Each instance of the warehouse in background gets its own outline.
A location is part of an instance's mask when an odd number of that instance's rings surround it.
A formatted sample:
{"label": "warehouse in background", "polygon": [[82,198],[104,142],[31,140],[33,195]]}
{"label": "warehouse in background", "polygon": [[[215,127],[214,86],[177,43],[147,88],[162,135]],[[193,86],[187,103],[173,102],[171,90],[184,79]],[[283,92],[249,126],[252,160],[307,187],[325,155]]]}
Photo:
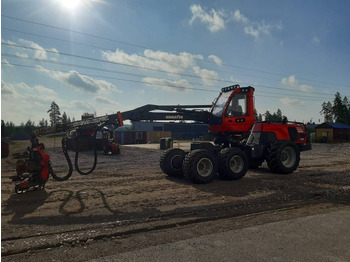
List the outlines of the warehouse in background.
{"label": "warehouse in background", "polygon": [[117,143],[122,144],[132,144],[155,143],[159,143],[160,138],[167,137],[172,137],[173,139],[180,140],[207,139],[209,138],[208,125],[206,124],[190,123],[179,123],[171,122],[173,123],[161,122],[150,122],[135,121],[133,124],[132,130],[123,130],[117,129],[115,132],[115,138]]}
{"label": "warehouse in background", "polygon": [[316,142],[333,143],[350,142],[350,126],[345,124],[339,123],[325,123],[318,125],[315,129],[316,134],[315,136]]}

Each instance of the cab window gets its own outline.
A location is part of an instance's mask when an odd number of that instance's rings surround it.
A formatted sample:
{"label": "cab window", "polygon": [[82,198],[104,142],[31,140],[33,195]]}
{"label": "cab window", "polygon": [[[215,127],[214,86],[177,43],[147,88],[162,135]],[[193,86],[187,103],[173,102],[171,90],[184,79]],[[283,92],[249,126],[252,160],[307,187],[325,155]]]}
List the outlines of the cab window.
{"label": "cab window", "polygon": [[212,114],[218,117],[222,117],[223,111],[227,101],[230,95],[230,93],[228,92],[224,93],[221,93],[221,94],[216,101],[214,106],[212,110]]}
{"label": "cab window", "polygon": [[225,116],[227,117],[231,117],[244,116],[247,114],[247,95],[238,93],[233,96],[227,108]]}

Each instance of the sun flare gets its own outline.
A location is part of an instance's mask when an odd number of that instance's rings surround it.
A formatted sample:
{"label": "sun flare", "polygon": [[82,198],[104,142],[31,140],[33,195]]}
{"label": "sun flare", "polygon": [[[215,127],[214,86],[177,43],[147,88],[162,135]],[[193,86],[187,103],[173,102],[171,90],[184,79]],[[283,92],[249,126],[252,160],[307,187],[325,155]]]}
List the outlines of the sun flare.
{"label": "sun flare", "polygon": [[62,6],[67,9],[72,11],[75,10],[81,5],[82,1],[83,0],[60,0]]}

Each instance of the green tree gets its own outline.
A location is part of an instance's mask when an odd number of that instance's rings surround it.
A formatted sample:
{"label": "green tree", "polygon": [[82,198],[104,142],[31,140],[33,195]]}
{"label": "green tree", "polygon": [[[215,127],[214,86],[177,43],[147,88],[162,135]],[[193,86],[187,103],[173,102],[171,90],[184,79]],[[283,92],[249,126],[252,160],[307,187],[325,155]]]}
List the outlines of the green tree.
{"label": "green tree", "polygon": [[55,126],[61,122],[61,115],[60,110],[58,105],[53,101],[51,104],[50,109],[46,112],[49,113],[50,120],[51,126]]}
{"label": "green tree", "polygon": [[68,120],[66,112],[64,112],[62,116],[62,124],[67,124],[68,122]]}
{"label": "green tree", "polygon": [[324,115],[324,122],[333,122],[333,109],[332,105],[329,101],[327,102],[323,102],[322,105],[322,109],[319,113]]}
{"label": "green tree", "polygon": [[41,121],[39,121],[39,127],[41,128],[45,127],[45,121],[43,117]]}
{"label": "green tree", "polygon": [[277,112],[276,113],[276,118],[279,120],[277,121],[282,121],[283,119],[282,111],[278,108]]}
{"label": "green tree", "polygon": [[6,136],[5,129],[5,123],[2,119],[1,122],[1,136],[3,137],[4,136],[5,137]]}
{"label": "green tree", "polygon": [[333,103],[333,108],[332,106],[335,121],[338,123],[348,123],[350,122],[349,109],[349,103],[347,97],[344,97],[344,99],[342,99],[340,94],[338,91],[335,95],[335,97]]}
{"label": "green tree", "polygon": [[6,136],[12,136],[15,132],[16,129],[14,124],[11,120],[10,122],[6,122],[5,127],[5,132]]}
{"label": "green tree", "polygon": [[347,97],[346,96],[342,99],[344,100],[342,101],[344,109],[345,123],[346,124],[350,125],[350,105]]}
{"label": "green tree", "polygon": [[287,117],[283,115],[281,110],[279,108],[276,113],[275,111],[272,115],[268,110],[264,115],[265,117],[265,121],[273,121],[278,122],[287,121]]}
{"label": "green tree", "polygon": [[31,132],[35,130],[36,126],[35,128],[35,123],[29,119],[29,121],[28,119],[24,126],[24,130],[25,132],[30,134]]}
{"label": "green tree", "polygon": [[333,101],[333,105],[330,101],[324,102],[323,102],[321,106],[322,108],[320,112],[320,114],[324,114],[324,121],[327,122],[333,122],[349,124],[350,126],[350,105],[347,97],[345,96],[342,100],[342,98],[339,92],[337,92]]}
{"label": "green tree", "polygon": [[268,110],[264,113],[266,114],[263,114],[265,118],[265,121],[272,121],[272,115]]}

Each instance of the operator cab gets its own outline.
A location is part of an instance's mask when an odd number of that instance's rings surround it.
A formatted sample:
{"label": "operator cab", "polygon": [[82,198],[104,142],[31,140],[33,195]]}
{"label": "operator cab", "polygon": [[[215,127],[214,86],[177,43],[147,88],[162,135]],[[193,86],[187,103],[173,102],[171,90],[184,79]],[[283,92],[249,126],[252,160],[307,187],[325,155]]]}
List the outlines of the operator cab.
{"label": "operator cab", "polygon": [[211,111],[210,132],[213,133],[219,133],[223,135],[230,133],[231,134],[240,134],[248,132],[255,120],[254,107],[254,88],[250,86],[241,88],[239,85],[234,85],[228,87],[222,88],[221,92],[218,98],[214,101],[213,106]]}

